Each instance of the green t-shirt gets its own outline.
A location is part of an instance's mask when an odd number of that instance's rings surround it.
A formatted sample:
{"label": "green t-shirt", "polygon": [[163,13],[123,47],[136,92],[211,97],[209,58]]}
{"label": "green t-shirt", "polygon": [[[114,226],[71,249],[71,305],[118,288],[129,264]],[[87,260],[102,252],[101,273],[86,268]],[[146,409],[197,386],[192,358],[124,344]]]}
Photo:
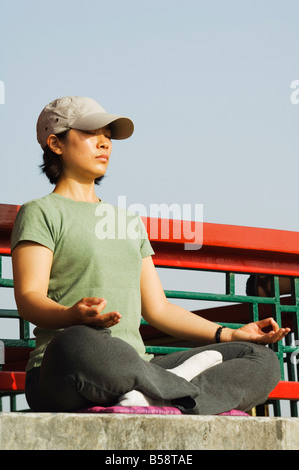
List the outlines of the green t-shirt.
{"label": "green t-shirt", "polygon": [[[78,202],[55,193],[51,193],[45,197],[28,202],[21,207],[15,222],[11,239],[12,251],[20,241],[33,241],[47,247],[54,252],[49,282],[48,297],[64,306],[71,306],[84,297],[104,297],[107,301],[107,305],[103,313],[117,310],[122,314],[121,322],[111,328],[112,336],[119,337],[133,346],[143,359],[149,360],[153,357],[145,353],[145,348],[139,331],[141,316],[140,278],[142,259],[154,253],[148,239],[144,225],[139,216],[105,202],[94,203]],[[36,337],[36,348],[31,354],[26,370],[40,366],[45,348],[49,342],[60,330],[51,330],[37,327],[33,330]]]}

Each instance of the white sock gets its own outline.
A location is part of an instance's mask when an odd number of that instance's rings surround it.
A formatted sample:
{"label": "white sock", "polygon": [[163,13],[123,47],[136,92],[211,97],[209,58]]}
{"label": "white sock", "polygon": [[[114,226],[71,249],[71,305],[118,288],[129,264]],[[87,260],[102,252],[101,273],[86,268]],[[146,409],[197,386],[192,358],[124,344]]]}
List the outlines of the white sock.
{"label": "white sock", "polygon": [[[205,370],[222,362],[222,355],[216,351],[204,351],[193,356],[188,359],[182,364],[172,369],[168,369],[166,370],[189,381],[191,380]],[[166,400],[155,400],[136,390],[132,390],[121,396],[117,405],[120,406],[170,406],[171,402]]]}
{"label": "white sock", "polygon": [[128,392],[122,396],[116,406],[161,406],[159,407],[166,406],[170,406],[170,401],[164,400],[159,400],[153,399],[140,392],[136,390],[131,390],[133,391]]}
{"label": "white sock", "polygon": [[168,371],[173,373],[189,381],[190,381],[205,370],[214,366],[222,362],[222,355],[218,351],[210,350],[196,354],[185,361],[185,362],[178,366],[172,369],[167,369]]}

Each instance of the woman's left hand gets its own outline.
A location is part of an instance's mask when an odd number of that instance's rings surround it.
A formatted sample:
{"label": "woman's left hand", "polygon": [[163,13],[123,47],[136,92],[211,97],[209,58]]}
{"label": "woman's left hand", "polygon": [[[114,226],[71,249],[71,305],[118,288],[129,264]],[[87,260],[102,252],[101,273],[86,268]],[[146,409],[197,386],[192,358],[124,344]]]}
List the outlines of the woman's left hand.
{"label": "woman's left hand", "polygon": [[[290,332],[290,328],[279,328],[277,322],[272,318],[267,318],[265,319],[250,323],[238,329],[227,332],[231,335],[230,341],[246,341],[258,343],[263,344],[272,344],[277,342],[281,340]],[[266,333],[262,329],[271,326],[272,330]],[[225,330],[223,330],[222,334],[225,335]]]}

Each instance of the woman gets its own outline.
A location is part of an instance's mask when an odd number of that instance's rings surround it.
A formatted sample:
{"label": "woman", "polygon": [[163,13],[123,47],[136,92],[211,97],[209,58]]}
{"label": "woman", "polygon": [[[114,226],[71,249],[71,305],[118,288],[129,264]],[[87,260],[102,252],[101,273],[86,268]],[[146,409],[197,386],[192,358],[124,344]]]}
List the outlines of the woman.
{"label": "woman", "polygon": [[[151,256],[153,252],[143,225],[139,217],[99,200],[95,192],[95,186],[104,176],[108,166],[112,148],[111,139],[126,139],[133,133],[133,122],[127,118],[108,114],[92,99],[80,97],[64,97],[48,104],[39,116],[37,127],[37,138],[44,152],[43,170],[55,187],[53,193],[23,205],[18,214],[11,240],[16,303],[21,316],[36,325],[35,332],[37,343],[27,366],[26,395],[32,411],[73,411],[92,404],[107,405],[176,405],[183,413],[198,414],[217,414],[234,408],[245,411],[264,401],[280,379],[280,368],[275,354],[263,345],[280,341],[290,331],[279,327],[273,319],[252,323],[237,330],[221,327],[168,302],[157,275]],[[182,352],[158,357],[147,355],[139,331],[141,313],[145,320],[167,334],[209,345]],[[261,329],[270,325],[271,331],[265,334]]]}

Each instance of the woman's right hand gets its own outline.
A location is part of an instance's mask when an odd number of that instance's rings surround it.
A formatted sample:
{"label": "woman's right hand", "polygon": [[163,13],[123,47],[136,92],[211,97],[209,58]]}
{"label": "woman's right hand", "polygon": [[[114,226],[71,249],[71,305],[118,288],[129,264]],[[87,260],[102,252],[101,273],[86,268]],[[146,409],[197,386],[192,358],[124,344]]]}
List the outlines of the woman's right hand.
{"label": "woman's right hand", "polygon": [[74,324],[83,324],[88,325],[109,328],[120,322],[121,316],[119,312],[115,311],[103,314],[101,313],[105,308],[107,303],[104,298],[92,297],[83,298],[71,307],[69,308],[70,312],[74,319]]}

